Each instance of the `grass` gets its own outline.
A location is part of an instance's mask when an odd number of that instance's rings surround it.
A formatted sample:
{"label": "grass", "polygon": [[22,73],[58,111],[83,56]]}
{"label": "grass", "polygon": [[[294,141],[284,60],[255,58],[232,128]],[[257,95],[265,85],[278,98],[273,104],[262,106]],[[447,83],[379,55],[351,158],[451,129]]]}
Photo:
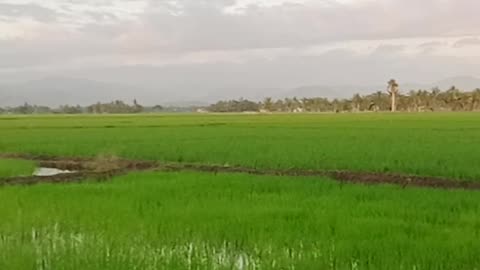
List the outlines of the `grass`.
{"label": "grass", "polygon": [[9,187],[0,189],[1,206],[0,211],[0,269],[478,269],[480,262],[478,255],[480,248],[480,208],[478,192],[417,189],[404,189],[389,186],[377,187],[342,185],[325,179],[254,176],[238,174],[160,173],[138,173],[118,178],[114,182],[64,185],[45,185],[30,187]]}
{"label": "grass", "polygon": [[0,178],[4,178],[18,176],[26,176],[31,175],[34,171],[36,167],[35,163],[33,162],[21,160],[7,159],[0,159]]}
{"label": "grass", "polygon": [[104,153],[135,159],[228,164],[262,168],[344,169],[362,171],[392,172],[475,180],[480,180],[480,172],[477,162],[480,158],[480,113],[437,113],[433,114],[352,114],[256,115],[162,115],[110,116],[53,116],[31,117],[0,117],[0,130],[2,137],[0,144],[0,152],[17,152],[73,156],[94,156]]}
{"label": "grass", "polygon": [[[310,177],[255,176],[240,174],[166,173],[145,172],[118,177],[107,183],[90,182],[81,184],[40,185],[28,187],[0,186],[0,269],[278,269],[416,269],[435,270],[480,268],[480,198],[477,192],[340,184],[329,180]],[[55,156],[122,157],[133,159],[226,164],[269,169],[342,169],[360,171],[392,172],[473,180],[480,180],[480,113],[435,113],[431,114],[311,114],[289,115],[163,115],[79,116],[0,116],[0,153],[46,154]],[[28,162],[0,160],[0,176],[30,174],[34,166]]]}

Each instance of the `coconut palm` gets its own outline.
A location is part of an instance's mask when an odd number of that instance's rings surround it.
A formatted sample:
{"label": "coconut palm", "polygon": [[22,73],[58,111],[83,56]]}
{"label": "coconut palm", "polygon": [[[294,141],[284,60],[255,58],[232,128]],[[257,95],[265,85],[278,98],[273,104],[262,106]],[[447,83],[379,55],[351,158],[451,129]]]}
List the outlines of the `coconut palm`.
{"label": "coconut palm", "polygon": [[474,90],[472,94],[472,106],[471,110],[474,111],[479,109],[480,101],[480,89],[478,88]]}
{"label": "coconut palm", "polygon": [[263,104],[263,109],[269,112],[273,111],[274,107],[274,104],[271,97],[268,97],[264,99]]}
{"label": "coconut palm", "polygon": [[451,110],[455,111],[462,110],[464,107],[461,101],[462,101],[462,94],[459,89],[458,89],[454,86],[453,85],[450,89],[445,92],[445,103],[449,106]]}
{"label": "coconut palm", "polygon": [[394,112],[396,111],[396,98],[399,92],[399,84],[393,79],[391,79],[388,83],[387,92],[390,94],[391,98],[391,111]]}
{"label": "coconut palm", "polygon": [[432,111],[437,110],[439,105],[438,100],[441,93],[441,90],[437,87],[435,87],[431,90],[430,95],[430,101],[431,109]]}
{"label": "coconut palm", "polygon": [[361,105],[363,101],[362,97],[358,94],[358,93],[354,95],[351,102],[353,103],[352,105],[353,109],[355,112],[359,112],[361,109]]}
{"label": "coconut palm", "polygon": [[419,98],[418,91],[414,90],[410,90],[408,95],[409,99],[409,108],[413,111],[419,111],[419,105],[420,101]]}

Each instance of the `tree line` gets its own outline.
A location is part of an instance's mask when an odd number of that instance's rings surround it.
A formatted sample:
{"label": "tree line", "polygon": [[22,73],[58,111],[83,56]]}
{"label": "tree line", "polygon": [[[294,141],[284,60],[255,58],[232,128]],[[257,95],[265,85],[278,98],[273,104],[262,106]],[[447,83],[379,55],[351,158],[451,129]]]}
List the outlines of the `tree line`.
{"label": "tree line", "polygon": [[386,111],[420,112],[429,111],[476,111],[480,110],[480,88],[470,91],[463,91],[453,86],[446,91],[442,91],[437,87],[430,90],[412,90],[405,93],[400,91],[399,84],[393,79],[388,82],[386,91],[378,91],[374,93],[365,95],[355,94],[351,98],[347,99],[307,98],[287,98],[275,100],[271,98],[266,98],[261,102],[255,102],[243,99],[226,101],[221,101],[208,107],[208,111],[215,112],[245,112],[249,111],[256,112],[353,112]]}
{"label": "tree line", "polygon": [[345,112],[394,111],[412,112],[435,111],[480,111],[480,88],[470,91],[463,91],[454,86],[445,91],[435,88],[428,90],[413,90],[406,92],[400,91],[400,85],[393,79],[388,82],[386,91],[378,91],[374,93],[365,95],[356,94],[348,99],[329,99],[320,97],[312,98],[290,98],[278,99],[266,98],[260,102],[253,101],[245,99],[221,101],[206,107],[164,107],[160,105],[152,106],[142,106],[135,99],[131,105],[119,100],[106,103],[98,103],[87,106],[78,106],[64,105],[57,108],[51,108],[47,106],[39,106],[26,103],[20,106],[0,108],[0,114],[123,114],[169,112],[190,112],[194,111],[201,112]]}
{"label": "tree line", "polygon": [[78,105],[74,106],[70,105],[63,105],[56,108],[52,108],[47,106],[32,105],[27,103],[19,106],[0,108],[0,114],[126,114],[145,113],[168,112],[179,112],[188,111],[190,108],[176,107],[165,107],[160,105],[150,106],[141,106],[135,99],[131,105],[119,100],[115,100],[115,101],[104,103],[99,102],[88,106],[82,106]]}

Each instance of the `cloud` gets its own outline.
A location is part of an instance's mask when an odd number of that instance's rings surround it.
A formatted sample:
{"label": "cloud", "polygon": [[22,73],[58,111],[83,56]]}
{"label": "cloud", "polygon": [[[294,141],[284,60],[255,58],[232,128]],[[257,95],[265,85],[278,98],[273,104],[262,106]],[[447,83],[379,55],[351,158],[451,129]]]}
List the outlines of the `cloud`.
{"label": "cloud", "polygon": [[421,44],[417,46],[422,49],[427,48],[433,48],[440,47],[445,45],[445,42],[437,41],[428,41],[430,42],[421,43]]}
{"label": "cloud", "polygon": [[383,55],[394,55],[400,53],[402,53],[406,48],[406,46],[404,45],[393,45],[389,44],[387,45],[381,45],[377,47],[374,53],[376,54]]}
{"label": "cloud", "polygon": [[55,10],[50,9],[37,4],[18,4],[4,3],[0,3],[0,20],[7,21],[20,17],[28,17],[36,20],[42,22],[51,22],[55,21],[58,14]]}
{"label": "cloud", "polygon": [[[285,66],[290,65],[297,67],[310,62],[305,60],[326,61],[329,65],[336,66],[335,61],[365,64],[360,71],[375,70],[383,65],[391,65],[392,58],[410,62],[411,57],[428,57],[432,66],[436,58],[442,58],[444,39],[454,38],[459,39],[470,38],[480,34],[480,22],[477,18],[476,10],[480,10],[480,1],[472,0],[253,0],[34,0],[3,0],[0,9],[0,70],[17,71],[37,69],[61,70],[79,68],[149,65],[156,66],[181,66],[225,63],[235,65],[255,65],[257,61]],[[461,53],[468,40],[456,42],[458,51],[448,53],[458,53],[466,68],[472,66],[465,60],[470,52]],[[338,67],[335,72],[341,73],[342,68]],[[311,68],[319,68],[313,62]],[[402,69],[396,71],[407,73]]]}
{"label": "cloud", "polygon": [[471,37],[467,38],[466,38],[458,40],[453,46],[455,48],[461,48],[469,46],[480,46],[480,38],[476,38]]}
{"label": "cloud", "polygon": [[427,41],[429,42],[425,42],[418,45],[418,48],[422,54],[430,54],[434,53],[438,51],[443,47],[445,47],[447,43],[443,41]]}

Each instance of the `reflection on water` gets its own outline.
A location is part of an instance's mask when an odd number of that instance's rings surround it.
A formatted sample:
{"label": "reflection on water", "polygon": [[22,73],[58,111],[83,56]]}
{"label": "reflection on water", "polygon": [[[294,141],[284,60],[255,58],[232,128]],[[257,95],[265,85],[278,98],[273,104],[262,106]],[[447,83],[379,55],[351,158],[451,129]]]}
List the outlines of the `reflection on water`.
{"label": "reflection on water", "polygon": [[34,171],[33,175],[36,176],[53,176],[61,174],[74,173],[74,171],[64,170],[62,170],[54,168],[38,168]]}

